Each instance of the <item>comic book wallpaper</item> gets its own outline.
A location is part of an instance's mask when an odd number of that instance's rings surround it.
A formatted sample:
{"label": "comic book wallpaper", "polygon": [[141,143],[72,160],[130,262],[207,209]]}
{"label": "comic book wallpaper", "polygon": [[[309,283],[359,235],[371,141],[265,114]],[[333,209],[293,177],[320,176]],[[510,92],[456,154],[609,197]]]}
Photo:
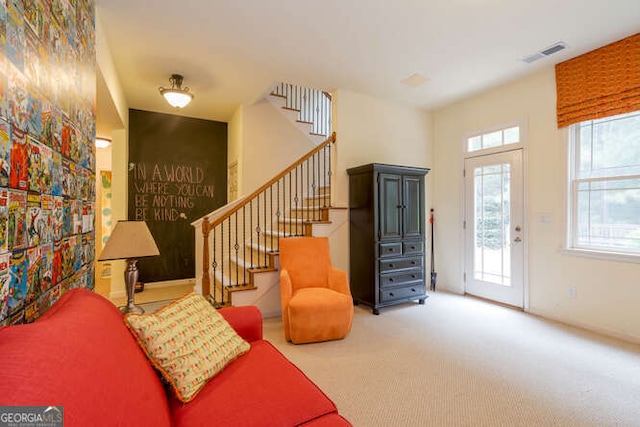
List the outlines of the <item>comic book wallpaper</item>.
{"label": "comic book wallpaper", "polygon": [[79,287],[94,289],[93,263],[95,252],[94,220],[95,198],[95,65],[95,0],[0,0],[0,325],[31,322],[39,317],[66,291]]}

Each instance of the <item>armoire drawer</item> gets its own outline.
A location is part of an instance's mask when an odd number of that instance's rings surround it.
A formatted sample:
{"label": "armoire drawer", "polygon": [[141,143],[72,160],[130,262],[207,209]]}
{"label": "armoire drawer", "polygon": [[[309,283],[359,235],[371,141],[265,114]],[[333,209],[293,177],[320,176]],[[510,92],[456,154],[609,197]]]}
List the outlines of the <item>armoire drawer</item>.
{"label": "armoire drawer", "polygon": [[409,257],[379,260],[380,273],[392,271],[419,267],[423,266],[423,256],[415,256],[413,257]]}
{"label": "armoire drawer", "polygon": [[424,275],[422,270],[417,270],[413,271],[408,272],[404,271],[400,273],[388,273],[380,275],[380,287],[399,286],[413,282],[419,282],[424,279]]}
{"label": "armoire drawer", "polygon": [[423,242],[421,241],[411,241],[407,242],[403,242],[402,245],[402,251],[403,255],[406,255],[419,254],[423,253]]}
{"label": "armoire drawer", "polygon": [[417,284],[415,285],[402,287],[392,288],[385,288],[380,290],[380,298],[381,302],[385,302],[404,299],[419,298],[424,296],[426,292],[426,288],[424,284]]}
{"label": "armoire drawer", "polygon": [[394,242],[390,243],[379,243],[379,257],[384,258],[382,257],[398,256],[402,254],[402,242]]}

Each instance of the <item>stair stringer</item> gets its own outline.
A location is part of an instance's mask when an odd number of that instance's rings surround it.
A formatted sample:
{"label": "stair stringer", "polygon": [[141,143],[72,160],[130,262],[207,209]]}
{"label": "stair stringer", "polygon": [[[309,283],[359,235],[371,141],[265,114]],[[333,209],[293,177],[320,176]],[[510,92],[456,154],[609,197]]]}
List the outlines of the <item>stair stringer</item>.
{"label": "stair stringer", "polygon": [[[281,316],[279,269],[279,256],[276,254],[275,265],[278,270],[261,272],[257,271],[252,273],[253,289],[248,289],[240,291],[235,291],[231,293],[231,304],[234,306],[255,305],[259,308],[264,318],[277,317]],[[317,223],[312,223],[312,228],[311,235],[317,237],[329,237],[348,221],[348,209],[343,207],[329,208],[329,221],[325,221]]]}
{"label": "stair stringer", "polygon": [[302,133],[317,146],[326,140],[329,136],[312,134],[313,126],[311,123],[299,121],[299,113],[298,111],[285,108],[286,101],[283,97],[269,94],[264,98],[278,111],[297,129]]}

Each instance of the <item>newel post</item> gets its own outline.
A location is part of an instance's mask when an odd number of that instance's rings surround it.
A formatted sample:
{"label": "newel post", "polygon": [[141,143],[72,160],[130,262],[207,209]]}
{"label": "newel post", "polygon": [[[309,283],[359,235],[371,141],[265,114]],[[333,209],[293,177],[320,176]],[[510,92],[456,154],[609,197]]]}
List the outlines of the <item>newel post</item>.
{"label": "newel post", "polygon": [[209,241],[210,225],[208,217],[204,216],[202,224],[203,240],[203,264],[202,287],[202,295],[209,298],[210,292],[209,262]]}

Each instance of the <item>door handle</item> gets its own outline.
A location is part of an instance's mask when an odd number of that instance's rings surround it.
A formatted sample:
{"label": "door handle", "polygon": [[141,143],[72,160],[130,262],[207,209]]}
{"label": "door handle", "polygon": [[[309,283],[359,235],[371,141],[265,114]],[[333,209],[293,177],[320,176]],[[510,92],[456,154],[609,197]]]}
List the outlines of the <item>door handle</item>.
{"label": "door handle", "polygon": [[518,236],[514,238],[514,242],[516,243],[520,243],[522,241],[521,237]]}

